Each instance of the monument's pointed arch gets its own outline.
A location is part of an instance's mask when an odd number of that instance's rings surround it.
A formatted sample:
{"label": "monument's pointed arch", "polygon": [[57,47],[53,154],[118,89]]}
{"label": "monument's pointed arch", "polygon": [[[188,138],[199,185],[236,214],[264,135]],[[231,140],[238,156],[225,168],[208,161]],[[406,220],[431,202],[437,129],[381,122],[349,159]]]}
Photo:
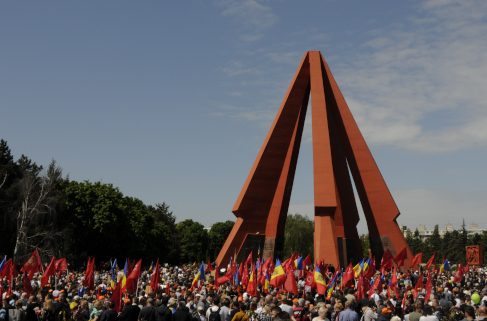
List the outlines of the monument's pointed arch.
{"label": "monument's pointed arch", "polygon": [[[312,123],[315,227],[314,234],[314,258],[337,267],[345,267],[350,262],[355,263],[362,259],[362,249],[356,226],[359,220],[352,184],[351,173],[367,222],[372,253],[379,262],[385,250],[389,249],[393,255],[408,246],[396,221],[399,211],[363,137],[321,53],[317,51],[309,51],[304,56],[294,77],[233,209],[237,220],[216,261],[219,265],[228,263],[231,255],[238,253],[239,260],[246,258],[252,249],[256,253],[259,246],[263,249],[263,257],[282,257],[284,227],[289,205],[305,119],[310,98]],[[403,265],[408,268],[412,259],[412,254],[408,247],[408,258]]]}

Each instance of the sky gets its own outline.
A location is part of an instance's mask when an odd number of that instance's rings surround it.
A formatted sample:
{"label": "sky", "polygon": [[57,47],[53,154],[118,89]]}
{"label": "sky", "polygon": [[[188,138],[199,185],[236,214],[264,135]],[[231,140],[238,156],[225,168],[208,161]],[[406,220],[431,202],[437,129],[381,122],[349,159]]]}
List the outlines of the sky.
{"label": "sky", "polygon": [[[17,159],[23,153],[44,167],[54,158],[72,180],[111,183],[126,195],[139,198],[146,204],[168,203],[178,221],[193,219],[207,226],[219,221],[235,220],[232,209],[303,55],[311,49],[322,52],[347,102],[401,213],[397,223],[414,229],[421,223],[428,228],[449,223],[458,229],[463,221],[487,229],[487,1],[349,1],[327,0],[289,1],[226,0],[190,1],[108,1],[51,1],[33,2],[1,1],[0,9],[0,138],[5,139]],[[313,216],[313,194],[311,126],[308,118],[304,131],[289,212]],[[358,226],[359,234],[368,232],[363,217]]]}

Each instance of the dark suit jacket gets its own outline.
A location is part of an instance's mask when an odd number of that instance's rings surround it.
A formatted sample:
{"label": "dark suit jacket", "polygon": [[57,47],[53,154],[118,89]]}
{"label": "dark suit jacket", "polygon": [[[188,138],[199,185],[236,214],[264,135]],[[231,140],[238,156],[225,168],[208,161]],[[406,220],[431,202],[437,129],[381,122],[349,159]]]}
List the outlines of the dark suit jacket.
{"label": "dark suit jacket", "polygon": [[137,321],[139,313],[140,313],[140,308],[136,305],[131,305],[133,304],[126,306],[124,306],[119,317],[118,318],[119,321]]}

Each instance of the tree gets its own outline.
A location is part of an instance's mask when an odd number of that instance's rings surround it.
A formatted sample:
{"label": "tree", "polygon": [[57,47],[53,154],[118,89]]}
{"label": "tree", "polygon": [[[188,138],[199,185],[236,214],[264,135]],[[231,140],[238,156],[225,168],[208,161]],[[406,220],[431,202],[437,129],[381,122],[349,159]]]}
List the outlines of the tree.
{"label": "tree", "polygon": [[156,203],[155,207],[151,205],[147,206],[148,209],[152,214],[159,231],[164,231],[161,233],[165,236],[165,241],[161,243],[161,248],[165,248],[165,251],[157,257],[163,258],[165,262],[176,264],[179,263],[179,251],[177,242],[176,227],[175,222],[176,218],[173,214],[173,212],[169,211],[169,205],[164,202],[162,203]]}
{"label": "tree", "polygon": [[305,256],[310,253],[313,261],[314,245],[314,222],[307,217],[297,213],[295,214],[289,214],[287,217],[285,226],[284,249],[284,257],[290,257],[295,250]]}
{"label": "tree", "polygon": [[233,221],[229,220],[225,222],[218,222],[212,225],[208,237],[208,255],[212,261],[216,260],[217,255],[223,246],[234,225]]}
{"label": "tree", "polygon": [[208,234],[203,225],[190,219],[187,219],[177,224],[176,228],[177,230],[178,241],[180,250],[180,262],[187,262],[200,261],[204,259],[203,257],[206,252],[207,245],[208,239]]}
{"label": "tree", "polygon": [[53,159],[45,175],[38,177],[39,167],[36,166],[34,170],[28,171],[28,168],[24,168],[24,174],[22,179],[18,183],[19,194],[21,205],[16,212],[16,239],[14,253],[14,261],[18,261],[26,258],[36,247],[42,253],[52,257],[55,253],[54,249],[56,241],[59,237],[64,236],[65,230],[59,229],[56,223],[56,209],[59,199],[56,187],[63,179],[62,174],[62,170]]}
{"label": "tree", "polygon": [[370,242],[369,238],[369,234],[366,234],[363,239],[362,237],[360,240],[363,252],[363,257],[366,258],[369,256]]}

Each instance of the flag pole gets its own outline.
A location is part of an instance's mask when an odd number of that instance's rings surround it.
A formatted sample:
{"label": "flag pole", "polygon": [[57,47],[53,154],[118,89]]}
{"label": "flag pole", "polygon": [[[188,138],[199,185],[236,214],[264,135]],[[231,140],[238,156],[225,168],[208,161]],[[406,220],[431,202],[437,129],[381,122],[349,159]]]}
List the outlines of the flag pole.
{"label": "flag pole", "polygon": [[139,279],[137,279],[137,283],[136,296],[138,296],[138,292],[139,286],[138,288]]}

